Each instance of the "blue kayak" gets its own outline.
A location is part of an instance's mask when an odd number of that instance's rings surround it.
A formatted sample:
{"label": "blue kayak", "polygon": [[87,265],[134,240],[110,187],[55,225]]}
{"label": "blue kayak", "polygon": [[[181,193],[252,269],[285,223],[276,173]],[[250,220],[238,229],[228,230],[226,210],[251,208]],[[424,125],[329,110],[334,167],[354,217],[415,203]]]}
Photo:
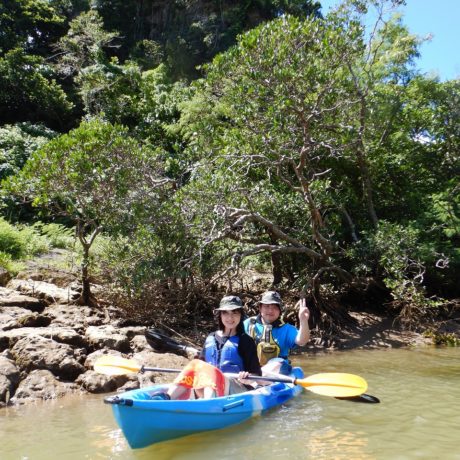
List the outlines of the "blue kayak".
{"label": "blue kayak", "polygon": [[[125,392],[116,396],[106,397],[104,401],[112,405],[115,418],[131,448],[142,448],[160,442],[194,434],[201,432],[225,428],[240,423],[282,404],[299,394],[304,389],[300,386],[286,383],[275,383],[242,393],[209,399],[165,400],[150,400],[152,394],[167,390],[168,385],[158,385]],[[297,378],[303,378],[303,371],[299,368],[294,368],[291,376]]]}

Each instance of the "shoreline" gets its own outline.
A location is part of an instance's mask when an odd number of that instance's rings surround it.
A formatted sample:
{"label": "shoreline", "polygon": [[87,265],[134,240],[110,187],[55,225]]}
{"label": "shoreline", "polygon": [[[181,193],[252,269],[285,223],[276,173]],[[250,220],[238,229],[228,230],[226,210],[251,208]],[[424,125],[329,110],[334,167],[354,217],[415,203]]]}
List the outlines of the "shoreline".
{"label": "shoreline", "polygon": [[[34,267],[34,272],[25,272],[21,276],[9,281],[6,287],[0,287],[0,407],[24,404],[39,400],[56,399],[72,393],[106,393],[131,389],[156,383],[167,382],[170,376],[166,374],[143,374],[112,376],[97,374],[93,369],[93,363],[103,355],[111,355],[136,359],[147,366],[169,368],[182,368],[188,361],[187,357],[173,353],[158,352],[152,349],[145,337],[145,330],[156,325],[147,326],[126,317],[127,313],[111,306],[93,307],[77,305],[75,301],[78,296],[78,285],[73,278],[60,276],[59,281],[54,280],[49,271],[45,274]],[[351,324],[328,336],[326,331],[312,330],[309,343],[294,353],[329,353],[359,349],[401,348],[434,345],[434,335],[405,330],[396,326],[395,319],[368,311],[348,311],[352,319]],[[215,326],[203,318],[200,322],[200,335],[193,337],[190,329],[166,327],[170,336],[181,343],[196,343],[200,348],[203,334]],[[433,323],[431,328],[438,333],[460,338],[460,313],[446,320]],[[97,286],[95,292],[102,294],[105,287]]]}

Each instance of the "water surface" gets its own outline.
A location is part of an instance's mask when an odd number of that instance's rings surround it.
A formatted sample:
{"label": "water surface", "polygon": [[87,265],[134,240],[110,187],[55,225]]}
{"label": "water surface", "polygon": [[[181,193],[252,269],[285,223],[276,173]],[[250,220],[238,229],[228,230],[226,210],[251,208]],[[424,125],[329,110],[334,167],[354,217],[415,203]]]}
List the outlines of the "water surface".
{"label": "water surface", "polygon": [[16,408],[0,409],[0,460],[17,460],[146,459],[202,460],[213,459],[278,459],[353,460],[460,459],[460,348],[421,348],[410,349],[338,352],[329,354],[295,356],[294,363],[303,367],[307,376],[319,372],[349,372],[363,376],[369,383],[368,393],[380,397],[381,404],[357,403],[316,395],[308,391],[278,409],[229,429],[192,436],[159,444],[138,450],[130,449],[112,417],[111,407],[102,403],[103,395],[77,396]]}

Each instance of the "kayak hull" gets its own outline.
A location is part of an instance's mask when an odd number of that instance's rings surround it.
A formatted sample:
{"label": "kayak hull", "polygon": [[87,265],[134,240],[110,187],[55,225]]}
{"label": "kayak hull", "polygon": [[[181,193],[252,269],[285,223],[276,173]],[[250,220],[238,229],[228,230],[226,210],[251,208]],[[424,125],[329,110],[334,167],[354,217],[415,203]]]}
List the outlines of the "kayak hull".
{"label": "kayak hull", "polygon": [[[243,422],[268,410],[278,406],[298,395],[303,390],[300,386],[284,383],[275,383],[248,392],[227,396],[209,399],[181,400],[155,400],[149,399],[152,393],[167,390],[167,385],[158,385],[126,392],[113,397],[106,398],[104,402],[111,403],[115,419],[121,429],[131,448],[142,448],[156,443],[202,432],[221,429]],[[294,368],[292,376],[301,379],[303,375],[301,368]]]}

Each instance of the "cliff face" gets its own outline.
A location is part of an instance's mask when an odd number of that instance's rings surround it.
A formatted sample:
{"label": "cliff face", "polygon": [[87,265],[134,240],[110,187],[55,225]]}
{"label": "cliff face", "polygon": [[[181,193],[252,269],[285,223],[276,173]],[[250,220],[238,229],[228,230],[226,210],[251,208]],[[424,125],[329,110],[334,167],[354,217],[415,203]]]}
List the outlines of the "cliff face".
{"label": "cliff face", "polygon": [[161,48],[162,60],[171,64],[177,76],[196,76],[196,66],[210,60],[217,54],[235,44],[237,35],[257,26],[263,22],[274,18],[285,12],[302,15],[317,11],[318,6],[311,7],[309,1],[299,2],[295,0],[286,2],[282,12],[273,1],[242,0],[238,1],[222,0],[132,0],[116,2],[112,0],[98,0],[96,8],[104,19],[105,29],[118,32],[123,39],[119,51],[121,59],[129,57],[135,47],[142,43],[147,46],[145,41],[151,41]]}

